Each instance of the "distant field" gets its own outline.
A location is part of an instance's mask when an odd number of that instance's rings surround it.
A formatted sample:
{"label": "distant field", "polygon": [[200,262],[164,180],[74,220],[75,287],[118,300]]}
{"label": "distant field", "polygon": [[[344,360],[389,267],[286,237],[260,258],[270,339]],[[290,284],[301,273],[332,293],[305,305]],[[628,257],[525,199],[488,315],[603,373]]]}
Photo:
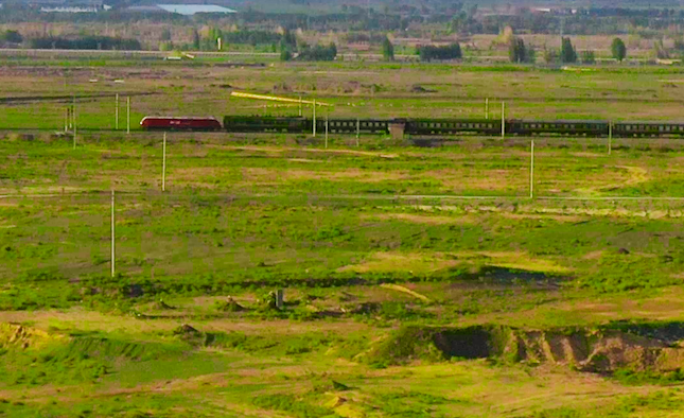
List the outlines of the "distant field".
{"label": "distant field", "polygon": [[[429,67],[373,65],[362,72],[350,64],[321,65],[314,70],[280,64],[262,69],[190,68],[72,68],[68,79],[62,66],[4,69],[0,129],[44,129],[33,133],[5,131],[0,142],[0,415],[10,417],[251,417],[310,418],[327,417],[658,418],[679,416],[682,409],[684,301],[684,181],[682,141],[674,139],[617,139],[609,156],[606,139],[535,138],[534,198],[530,198],[530,138],[457,138],[423,147],[381,136],[331,137],[326,149],[321,135],[182,133],[168,134],[166,192],[161,191],[162,133],[81,131],[75,142],[47,131],[63,128],[64,110],[76,92],[79,127],[112,129],[113,99],[95,94],[150,94],[133,96],[133,123],[145,114],[212,114],[262,112],[257,103],[228,99],[229,85],[251,91],[310,97],[337,103],[335,115],[467,115],[482,111],[484,97],[506,97],[510,111],[528,117],[677,118],[679,72],[659,69],[586,73],[441,66]],[[115,190],[116,275],[111,277],[111,190]],[[284,306],[277,307],[276,289],[284,289]],[[414,83],[435,93],[410,92]]]}

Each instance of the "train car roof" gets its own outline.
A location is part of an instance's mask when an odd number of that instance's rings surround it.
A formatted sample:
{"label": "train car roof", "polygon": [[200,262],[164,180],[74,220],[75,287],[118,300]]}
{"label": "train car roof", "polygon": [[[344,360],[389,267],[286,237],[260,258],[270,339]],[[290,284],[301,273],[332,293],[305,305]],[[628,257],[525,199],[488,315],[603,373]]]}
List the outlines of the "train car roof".
{"label": "train car roof", "polygon": [[[563,119],[559,120],[546,120],[524,119],[508,119],[509,122],[539,123],[569,123],[567,124],[576,123],[605,123],[610,122],[607,120],[582,120],[578,119],[574,120]],[[613,121],[614,124],[618,123],[623,124],[684,124],[684,121],[656,121],[652,120],[648,121],[644,120],[619,120],[617,121]]]}
{"label": "train car roof", "polygon": [[174,116],[145,116],[142,120],[149,119],[163,119],[184,120],[214,120],[218,121],[219,120],[212,116],[204,117],[196,117]]}
{"label": "train car roof", "polygon": [[673,124],[680,125],[684,124],[684,121],[675,121],[671,120],[657,121],[649,120],[651,121],[639,120],[624,120],[620,121],[614,121],[614,123],[629,124]]}
{"label": "train car roof", "polygon": [[572,119],[545,120],[529,119],[507,119],[507,121],[512,122],[535,123],[607,123],[609,120],[594,120]]}

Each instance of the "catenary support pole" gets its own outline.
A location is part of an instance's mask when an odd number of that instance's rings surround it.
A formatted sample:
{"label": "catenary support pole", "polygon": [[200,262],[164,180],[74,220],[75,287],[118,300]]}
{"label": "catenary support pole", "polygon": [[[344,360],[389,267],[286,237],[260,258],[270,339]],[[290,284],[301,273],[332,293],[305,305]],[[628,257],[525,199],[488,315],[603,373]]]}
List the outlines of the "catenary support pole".
{"label": "catenary support pole", "polygon": [[165,192],[165,182],[166,162],[166,152],[167,138],[167,134],[168,133],[164,132],[163,139],[163,151],[162,172],[162,192]]}
{"label": "catenary support pole", "polygon": [[116,93],[116,99],[114,100],[115,104],[114,113],[114,129],[118,131],[119,129],[119,93]]}
{"label": "catenary support pole", "polygon": [[127,134],[130,134],[130,96],[127,96]]}
{"label": "catenary support pole", "polygon": [[502,102],[501,124],[501,136],[503,140],[505,137],[505,102]]}
{"label": "catenary support pole", "polygon": [[69,108],[68,105],[65,112],[65,122],[64,129],[65,133],[68,132],[69,119],[70,115]]}
{"label": "catenary support pole", "polygon": [[489,98],[486,98],[485,107],[485,114],[487,121],[489,118]]}
{"label": "catenary support pole", "polygon": [[530,199],[534,198],[534,149],[535,143],[534,145],[534,140],[531,141],[530,163]]}
{"label": "catenary support pole", "polygon": [[609,128],[608,147],[608,155],[611,155],[612,153],[612,134],[613,122],[611,121],[609,121]]}
{"label": "catenary support pole", "polygon": [[313,103],[313,137],[316,137],[316,122],[317,124],[316,117],[316,101],[314,98]]}
{"label": "catenary support pole", "polygon": [[302,117],[302,98],[303,97],[299,96],[299,117]]}
{"label": "catenary support pole", "polygon": [[115,248],[115,205],[115,192],[112,188],[111,195],[111,264],[111,276],[115,277],[116,272],[115,259],[116,255]]}
{"label": "catenary support pole", "polygon": [[329,112],[326,112],[325,129],[325,147],[327,150],[328,146],[329,128]]}
{"label": "catenary support pole", "polygon": [[77,122],[76,107],[74,103],[73,112],[72,110],[73,128],[73,149],[77,148],[76,147],[77,127]]}
{"label": "catenary support pole", "polygon": [[356,131],[356,144],[358,148],[360,146],[359,142],[360,136],[360,120],[361,119],[357,118]]}

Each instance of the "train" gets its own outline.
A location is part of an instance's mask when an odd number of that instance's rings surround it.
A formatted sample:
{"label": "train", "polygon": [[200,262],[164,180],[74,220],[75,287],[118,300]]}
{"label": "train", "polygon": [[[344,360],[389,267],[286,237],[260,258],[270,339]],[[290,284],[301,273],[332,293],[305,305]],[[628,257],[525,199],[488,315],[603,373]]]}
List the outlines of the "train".
{"label": "train", "polygon": [[177,117],[171,116],[167,117],[163,116],[146,116],[141,120],[140,125],[143,130],[181,131],[218,131],[222,129],[220,121],[213,117]]}
{"label": "train", "polygon": [[[630,121],[612,122],[601,120],[537,120],[515,119],[500,120],[492,119],[415,119],[405,118],[383,119],[378,118],[367,119],[336,118],[315,120],[316,130],[322,134],[326,129],[333,134],[385,134],[395,132],[415,136],[438,136],[464,134],[488,136],[508,135],[531,136],[542,135],[600,137],[608,136],[621,137],[643,137],[684,136],[684,122],[665,121],[661,122],[647,121]],[[162,117],[146,116],[141,122],[141,129],[148,130],[226,131],[248,133],[252,132],[303,133],[313,132],[315,119],[298,117],[243,116],[232,115],[223,117],[223,125],[216,118]]]}

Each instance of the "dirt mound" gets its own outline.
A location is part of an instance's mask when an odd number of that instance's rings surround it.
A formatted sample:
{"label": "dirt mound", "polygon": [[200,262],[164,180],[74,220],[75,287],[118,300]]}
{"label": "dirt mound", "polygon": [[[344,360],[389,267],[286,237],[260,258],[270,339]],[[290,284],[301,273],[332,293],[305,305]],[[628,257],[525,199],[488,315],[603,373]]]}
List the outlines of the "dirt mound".
{"label": "dirt mound", "polygon": [[225,300],[216,301],[215,306],[218,311],[225,312],[241,312],[247,310],[235,300],[231,297],[229,297]]}
{"label": "dirt mound", "polygon": [[437,90],[428,89],[423,87],[423,86],[416,84],[411,87],[410,92],[415,93],[435,93],[436,91]]}
{"label": "dirt mound", "polygon": [[44,331],[13,324],[0,324],[0,349],[15,349],[19,348],[23,349],[34,348],[41,348],[51,342],[62,339],[62,337],[58,335],[51,335]]}
{"label": "dirt mound", "polygon": [[496,357],[505,354],[509,330],[503,327],[489,326],[476,326],[464,328],[442,328],[411,326],[402,328],[372,348],[359,358],[370,363],[387,364],[402,364],[415,360],[439,361],[454,358],[465,358],[470,359]]}
{"label": "dirt mound", "polygon": [[684,349],[674,345],[672,341],[606,327],[601,329],[559,328],[544,330],[527,330],[498,326],[484,326],[458,328],[408,327],[401,329],[369,350],[363,359],[370,363],[401,364],[415,360],[439,361],[454,358],[474,359],[487,358],[510,362],[545,363],[573,366],[580,370],[602,373],[609,373],[622,368],[637,370],[670,371],[684,368]]}

